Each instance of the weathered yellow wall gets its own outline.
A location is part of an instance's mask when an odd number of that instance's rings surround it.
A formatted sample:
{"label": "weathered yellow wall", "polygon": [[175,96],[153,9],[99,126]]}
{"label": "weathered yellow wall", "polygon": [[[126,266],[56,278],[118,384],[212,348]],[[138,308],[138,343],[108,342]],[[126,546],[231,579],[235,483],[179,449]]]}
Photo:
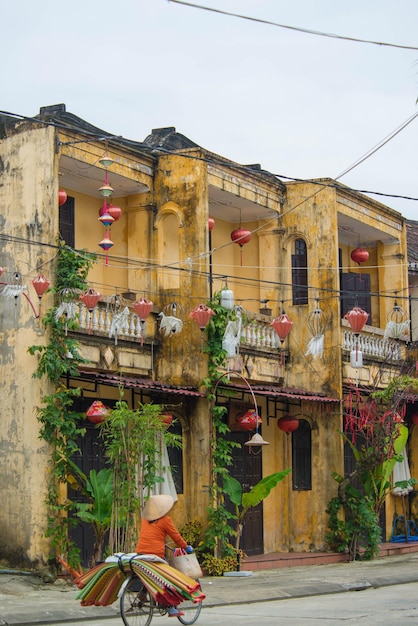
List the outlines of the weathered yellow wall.
{"label": "weathered yellow wall", "polygon": [[[31,378],[38,361],[27,353],[28,346],[45,344],[46,337],[27,300],[22,295],[15,299],[2,297],[0,312],[0,373],[3,395],[8,401],[1,404],[0,415],[2,437],[0,445],[0,491],[2,495],[2,506],[0,510],[0,550],[12,566],[44,565],[49,554],[48,542],[45,538],[46,522],[45,496],[46,492],[46,466],[49,458],[48,449],[38,436],[39,426],[34,408],[40,405],[42,396],[49,391],[48,383]],[[1,213],[2,232],[18,240],[3,240],[0,255],[0,264],[5,270],[1,279],[10,282],[15,271],[21,272],[23,283],[27,285],[27,293],[38,310],[37,297],[30,282],[40,272],[53,279],[53,249],[40,247],[37,242],[54,243],[58,227],[57,199],[58,191],[54,160],[54,131],[50,128],[38,128],[23,134],[16,134],[0,143],[0,155],[6,171],[13,174],[4,177],[0,190],[0,206],[14,208]],[[51,305],[51,295],[43,297],[44,310]]]}

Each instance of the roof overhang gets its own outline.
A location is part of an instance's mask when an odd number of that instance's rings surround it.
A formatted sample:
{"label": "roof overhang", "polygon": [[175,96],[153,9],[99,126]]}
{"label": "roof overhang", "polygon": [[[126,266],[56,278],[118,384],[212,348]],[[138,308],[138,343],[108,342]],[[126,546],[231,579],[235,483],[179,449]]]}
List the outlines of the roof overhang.
{"label": "roof overhang", "polygon": [[126,389],[135,389],[143,391],[148,391],[154,394],[170,394],[193,397],[205,397],[205,394],[199,392],[196,388],[190,387],[183,387],[167,384],[149,379],[131,376],[127,376],[123,374],[116,374],[86,370],[80,370],[80,375],[76,380],[86,381],[101,385],[116,387],[122,387]]}

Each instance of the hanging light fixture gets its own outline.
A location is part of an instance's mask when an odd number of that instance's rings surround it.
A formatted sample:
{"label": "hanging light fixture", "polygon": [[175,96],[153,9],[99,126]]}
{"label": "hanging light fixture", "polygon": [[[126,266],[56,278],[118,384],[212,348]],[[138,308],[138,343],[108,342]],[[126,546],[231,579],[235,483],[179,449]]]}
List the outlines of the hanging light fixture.
{"label": "hanging light fixture", "polygon": [[204,331],[210,319],[215,313],[211,308],[204,304],[200,304],[191,311],[189,315],[197,323],[199,327],[202,332]]}
{"label": "hanging light fixture", "polygon": [[232,241],[240,246],[240,262],[242,267],[242,250],[243,246],[251,240],[252,236],[252,232],[248,230],[240,226],[240,227],[232,231],[230,235]]}
{"label": "hanging light fixture", "polygon": [[210,233],[214,228],[215,224],[215,220],[211,217],[209,217],[208,220],[208,229]]}
{"label": "hanging light fixture", "polygon": [[107,169],[112,165],[113,165],[114,161],[110,156],[107,151],[106,151],[99,160],[99,163],[104,167]]}
{"label": "hanging light fixture", "polygon": [[362,263],[366,262],[369,258],[369,252],[363,248],[359,247],[352,251],[350,255],[352,260],[355,262],[360,266],[361,264]]}
{"label": "hanging light fixture", "polygon": [[134,303],[133,307],[140,320],[141,334],[141,346],[143,345],[143,341],[145,334],[146,319],[147,319],[151,312],[153,307],[153,301],[148,300],[144,297]]}
{"label": "hanging light fixture", "polygon": [[110,409],[103,404],[100,400],[95,400],[86,411],[86,416],[91,423],[98,424],[104,422],[109,415]]}
{"label": "hanging light fixture", "polygon": [[236,421],[240,428],[247,431],[252,431],[256,429],[258,424],[262,424],[262,421],[255,409],[250,409],[245,413],[237,417]]}
{"label": "hanging light fixture", "polygon": [[38,317],[41,317],[41,301],[44,294],[50,285],[50,281],[47,279],[45,279],[43,275],[39,275],[37,279],[32,279],[32,284],[38,296],[39,302],[39,310]]}
{"label": "hanging light fixture", "polygon": [[88,310],[90,315],[89,323],[88,334],[90,334],[92,325],[92,314],[94,309],[100,300],[101,300],[102,296],[99,292],[95,291],[93,288],[89,288],[84,294],[80,295],[80,299],[84,303]]}
{"label": "hanging light fixture", "polygon": [[318,300],[317,299],[315,309],[308,315],[307,324],[312,336],[308,344],[308,348],[305,356],[311,355],[313,358],[322,357],[324,350],[324,333],[327,322],[326,316],[319,306]]}
{"label": "hanging light fixture", "polygon": [[299,425],[299,421],[297,417],[287,414],[278,420],[277,424],[278,428],[288,434],[298,429]]}
{"label": "hanging light fixture", "polygon": [[357,306],[346,313],[343,318],[347,320],[355,335],[355,350],[352,350],[350,354],[350,362],[352,367],[356,369],[361,368],[363,364],[362,357],[362,353],[359,349],[359,343],[358,339],[359,335],[367,321],[369,316],[367,312]]}
{"label": "hanging light fixture", "polygon": [[284,343],[292,328],[293,322],[282,309],[282,313],[279,316],[272,320],[271,325],[278,336],[282,345]]}
{"label": "hanging light fixture", "polygon": [[67,200],[67,193],[63,190],[59,190],[58,195],[58,206],[62,206]]}
{"label": "hanging light fixture", "polygon": [[386,340],[390,338],[398,339],[408,331],[410,325],[410,321],[407,315],[395,299],[394,305],[387,317],[387,322],[384,333],[384,339]]}

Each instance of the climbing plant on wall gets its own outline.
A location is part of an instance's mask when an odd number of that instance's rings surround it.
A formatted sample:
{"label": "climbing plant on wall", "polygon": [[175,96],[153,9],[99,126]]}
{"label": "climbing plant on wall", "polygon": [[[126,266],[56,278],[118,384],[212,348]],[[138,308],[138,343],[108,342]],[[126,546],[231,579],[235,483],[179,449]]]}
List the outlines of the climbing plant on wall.
{"label": "climbing plant on wall", "polygon": [[226,407],[216,405],[215,386],[220,378],[220,371],[225,368],[226,360],[226,352],[222,347],[222,341],[228,321],[231,319],[231,312],[220,305],[220,291],[214,295],[209,304],[215,313],[209,321],[205,329],[206,339],[204,350],[208,357],[208,377],[202,381],[207,390],[207,397],[212,410],[211,453],[211,478],[210,485],[211,503],[208,510],[208,522],[201,548],[202,552],[213,552],[217,557],[236,556],[230,537],[235,533],[230,522],[234,517],[227,509],[224,502],[225,494],[221,477],[228,473],[228,468],[232,463],[232,448],[240,446],[236,442],[228,440],[225,436],[230,430],[225,420]]}
{"label": "climbing plant on wall", "polygon": [[[78,553],[68,536],[68,526],[73,522],[69,512],[75,506],[63,494],[62,486],[66,484],[70,469],[69,461],[72,455],[79,451],[77,441],[80,435],[84,435],[84,429],[80,427],[81,414],[72,409],[75,396],[79,395],[79,390],[70,388],[63,382],[66,377],[75,377],[79,375],[78,367],[84,360],[79,353],[77,341],[66,333],[78,327],[77,317],[68,318],[57,315],[57,305],[47,311],[42,321],[47,333],[47,343],[40,345],[33,345],[28,348],[29,353],[39,357],[38,365],[32,377],[40,379],[45,377],[49,380],[51,392],[42,397],[42,405],[37,410],[37,417],[40,424],[39,436],[50,446],[51,456],[48,471],[48,488],[47,493],[48,521],[47,536],[51,537],[57,555],[63,555],[70,564],[76,565],[78,561]],[[57,297],[64,292],[75,294],[85,291],[88,272],[94,261],[94,256],[84,251],[77,252],[66,246],[64,242],[59,242],[56,264],[55,286],[48,289]]]}

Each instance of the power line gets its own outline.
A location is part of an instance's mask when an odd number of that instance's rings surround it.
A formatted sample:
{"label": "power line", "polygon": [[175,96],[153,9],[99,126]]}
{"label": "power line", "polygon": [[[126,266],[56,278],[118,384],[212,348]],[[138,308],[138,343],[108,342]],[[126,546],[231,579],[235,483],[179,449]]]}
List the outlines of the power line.
{"label": "power line", "polygon": [[370,44],[385,47],[390,47],[394,48],[412,50],[417,51],[418,47],[371,40],[339,35],[332,33],[328,33],[305,28],[286,25],[271,21],[235,13],[180,0],[167,0],[171,2],[189,7],[207,11],[258,23],[303,33],[313,35],[358,43]]}

